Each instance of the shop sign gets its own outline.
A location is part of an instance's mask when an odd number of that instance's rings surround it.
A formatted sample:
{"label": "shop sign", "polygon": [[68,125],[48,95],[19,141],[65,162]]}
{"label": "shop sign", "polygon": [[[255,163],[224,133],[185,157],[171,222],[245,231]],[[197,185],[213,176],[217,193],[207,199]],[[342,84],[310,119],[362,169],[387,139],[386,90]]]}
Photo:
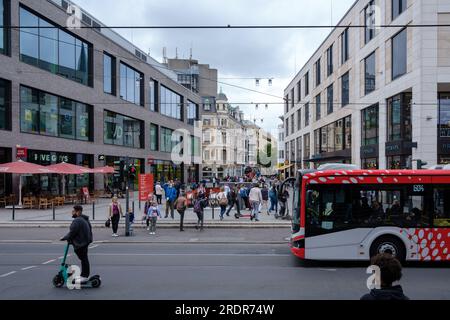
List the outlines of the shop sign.
{"label": "shop sign", "polygon": [[139,200],[141,201],[145,201],[148,199],[148,195],[153,192],[153,183],[154,181],[153,174],[140,174],[139,177]]}
{"label": "shop sign", "polygon": [[67,155],[46,154],[44,154],[34,153],[33,161],[36,162],[48,162],[55,163],[64,162],[68,163],[69,161],[69,156]]}
{"label": "shop sign", "polygon": [[99,155],[98,157],[98,161],[105,161],[106,158],[105,155]]}
{"label": "shop sign", "polygon": [[16,157],[19,159],[23,158],[27,158],[27,156],[28,152],[27,154],[28,149],[23,147],[19,147],[17,148]]}

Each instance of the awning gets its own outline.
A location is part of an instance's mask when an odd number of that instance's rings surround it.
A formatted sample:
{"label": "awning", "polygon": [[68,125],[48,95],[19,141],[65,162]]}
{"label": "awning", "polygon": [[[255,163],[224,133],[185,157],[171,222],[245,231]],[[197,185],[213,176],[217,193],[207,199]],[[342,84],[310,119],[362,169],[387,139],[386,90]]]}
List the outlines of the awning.
{"label": "awning", "polygon": [[54,172],[59,174],[78,175],[90,173],[94,173],[91,169],[80,166],[75,165],[63,162],[58,164],[47,166],[47,168]]}
{"label": "awning", "polygon": [[293,166],[295,165],[293,164],[289,164],[291,165],[286,165],[277,169],[279,171],[283,171],[292,167]]}

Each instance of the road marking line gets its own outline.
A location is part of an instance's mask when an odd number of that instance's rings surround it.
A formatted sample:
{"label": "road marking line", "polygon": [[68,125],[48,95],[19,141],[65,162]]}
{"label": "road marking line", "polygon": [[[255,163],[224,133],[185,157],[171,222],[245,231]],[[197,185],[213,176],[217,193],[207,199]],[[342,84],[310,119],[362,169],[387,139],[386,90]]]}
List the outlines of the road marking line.
{"label": "road marking line", "polygon": [[96,245],[92,245],[94,246],[89,247],[89,249],[93,249],[99,246],[98,244]]}
{"label": "road marking line", "polygon": [[51,259],[53,260],[50,260],[41,264],[45,265],[51,263],[57,260],[55,259]]}
{"label": "road marking line", "polygon": [[16,273],[16,271],[12,271],[12,272],[5,274],[1,275],[0,278],[6,277],[15,273]]}
{"label": "road marking line", "polygon": [[319,268],[320,271],[335,272],[338,270],[336,269],[327,269]]}
{"label": "road marking line", "polygon": [[29,266],[31,267],[27,267],[20,269],[23,271],[31,269],[37,267],[35,266]]}

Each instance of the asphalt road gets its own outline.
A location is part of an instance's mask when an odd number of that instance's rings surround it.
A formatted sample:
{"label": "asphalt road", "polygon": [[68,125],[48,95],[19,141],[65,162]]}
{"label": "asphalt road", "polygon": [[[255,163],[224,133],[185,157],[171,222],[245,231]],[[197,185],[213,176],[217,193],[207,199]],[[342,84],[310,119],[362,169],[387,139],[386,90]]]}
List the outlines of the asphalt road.
{"label": "asphalt road", "polygon": [[[173,242],[164,242],[154,238],[145,243],[107,242],[93,244],[90,254],[92,272],[101,275],[103,285],[98,289],[69,290],[52,288],[51,279],[58,271],[58,258],[63,254],[64,244],[56,241],[47,241],[42,233],[36,242],[20,242],[19,235],[11,242],[5,242],[5,230],[0,230],[0,299],[102,299],[201,300],[242,300],[359,299],[366,291],[366,263],[315,263],[304,265],[291,255],[287,243],[282,242],[286,230],[272,230],[248,229],[236,231],[247,234],[239,236],[239,241],[224,243],[225,232],[217,242],[215,231],[206,232],[202,234],[189,231],[187,235],[180,236],[174,233]],[[411,265],[405,268],[402,283],[406,293],[411,299],[450,299],[450,268],[445,264],[431,266]],[[205,242],[188,242],[183,239],[196,236]],[[237,238],[233,230],[228,230],[228,238]],[[78,263],[75,256],[69,256],[69,263]],[[267,239],[275,239],[273,244],[267,243]],[[263,242],[258,244],[257,237]]]}

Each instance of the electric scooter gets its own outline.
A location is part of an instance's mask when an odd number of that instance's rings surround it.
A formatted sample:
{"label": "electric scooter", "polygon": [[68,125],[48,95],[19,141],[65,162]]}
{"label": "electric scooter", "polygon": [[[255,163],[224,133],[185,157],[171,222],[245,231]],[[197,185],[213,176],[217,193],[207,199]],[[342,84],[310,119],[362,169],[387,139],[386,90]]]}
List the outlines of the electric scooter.
{"label": "electric scooter", "polygon": [[[60,265],[60,270],[58,274],[53,278],[53,284],[56,288],[60,288],[64,286],[65,283],[67,287],[67,281],[70,277],[72,275],[69,271],[70,265],[66,264],[66,261],[70,245],[69,241],[65,248],[65,252]],[[86,281],[80,283],[81,288],[96,288],[100,287],[101,283],[101,279],[99,275],[95,275],[91,277]]]}

